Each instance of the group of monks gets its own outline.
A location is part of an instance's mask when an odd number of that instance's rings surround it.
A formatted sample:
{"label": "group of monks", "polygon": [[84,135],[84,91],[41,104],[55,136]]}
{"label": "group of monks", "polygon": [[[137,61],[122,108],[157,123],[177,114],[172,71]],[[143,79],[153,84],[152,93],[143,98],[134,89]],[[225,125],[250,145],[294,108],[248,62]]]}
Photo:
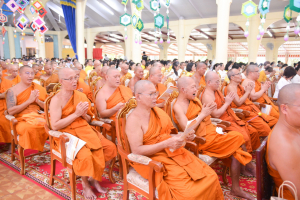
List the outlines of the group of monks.
{"label": "group of monks", "polygon": [[[259,68],[255,65],[249,65],[246,72],[247,78],[243,81],[240,71],[236,69],[229,70],[227,74],[230,82],[226,87],[221,88],[220,76],[212,71],[207,71],[207,65],[199,61],[196,65],[196,70],[192,77],[183,76],[178,79],[175,85],[179,92],[178,97],[174,100],[170,116],[165,112],[166,101],[158,98],[168,89],[164,84],[166,78],[162,72],[162,65],[158,62],[154,63],[149,72],[149,76],[145,78],[143,68],[138,66],[133,69],[133,76],[128,73],[128,63],[124,62],[119,64],[120,70],[114,67],[104,66],[99,62],[89,74],[95,73],[95,98],[90,87],[86,82],[88,76],[79,62],[75,62],[73,67],[58,68],[56,63],[47,63],[42,70],[37,64],[30,67],[25,65],[20,68],[13,64],[6,69],[0,68],[0,142],[11,143],[10,125],[4,114],[13,115],[18,121],[16,128],[19,139],[19,145],[26,149],[42,151],[48,136],[44,128],[45,117],[42,113],[46,97],[51,98],[49,109],[51,117],[50,121],[52,130],[70,133],[87,143],[79,152],[73,162],[73,168],[76,175],[81,176],[84,196],[88,200],[97,198],[91,187],[95,187],[98,192],[104,193],[108,190],[100,186],[104,169],[117,154],[116,144],[105,137],[92,126],[95,119],[93,108],[98,111],[99,116],[116,121],[117,114],[131,97],[135,97],[138,106],[127,116],[125,130],[132,153],[149,157],[163,164],[164,172],[155,174],[155,183],[159,199],[213,199],[218,200],[223,198],[223,193],[217,175],[207,164],[192,153],[184,148],[184,144],[188,141],[194,141],[196,135],[203,138],[207,141],[198,147],[199,152],[204,155],[221,159],[224,165],[229,166],[232,183],[231,194],[246,199],[255,199],[252,195],[242,190],[239,185],[239,178],[241,174],[253,178],[256,174],[255,164],[252,160],[252,154],[261,144],[260,140],[268,136],[268,142],[266,158],[270,173],[274,180],[277,189],[284,180],[291,180],[300,192],[300,171],[296,164],[300,156],[300,124],[298,119],[300,108],[300,104],[297,100],[300,96],[300,86],[296,84],[290,84],[281,89],[276,106],[271,100],[266,93],[271,83],[267,81],[263,83],[257,81],[259,74]],[[196,118],[200,119],[195,126],[196,128],[185,137],[181,137],[188,122]],[[210,118],[216,118],[230,122],[230,125],[220,132]],[[144,178],[148,178],[148,169],[146,165],[132,164],[136,171]],[[272,106],[270,113],[265,115],[254,102]],[[242,119],[236,115],[234,109],[241,109],[250,113]],[[284,199],[294,199],[294,195],[285,187],[284,192]],[[60,83],[60,91],[50,94],[53,90],[47,86]],[[59,139],[55,140],[59,152]],[[203,89],[199,95],[199,88]]]}

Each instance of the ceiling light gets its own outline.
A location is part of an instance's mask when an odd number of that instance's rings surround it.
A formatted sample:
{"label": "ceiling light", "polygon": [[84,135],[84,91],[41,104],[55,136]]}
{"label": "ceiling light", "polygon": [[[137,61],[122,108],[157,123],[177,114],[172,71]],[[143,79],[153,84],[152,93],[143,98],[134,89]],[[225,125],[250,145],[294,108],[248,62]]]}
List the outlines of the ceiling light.
{"label": "ceiling light", "polygon": [[201,32],[201,36],[202,36],[207,39],[208,39],[208,36],[202,33]]}
{"label": "ceiling light", "polygon": [[273,37],[272,33],[268,30],[267,33],[270,37]]}
{"label": "ceiling light", "polygon": [[102,3],[98,2],[102,8],[103,8],[109,13],[112,15],[114,15],[114,13],[104,5]]}

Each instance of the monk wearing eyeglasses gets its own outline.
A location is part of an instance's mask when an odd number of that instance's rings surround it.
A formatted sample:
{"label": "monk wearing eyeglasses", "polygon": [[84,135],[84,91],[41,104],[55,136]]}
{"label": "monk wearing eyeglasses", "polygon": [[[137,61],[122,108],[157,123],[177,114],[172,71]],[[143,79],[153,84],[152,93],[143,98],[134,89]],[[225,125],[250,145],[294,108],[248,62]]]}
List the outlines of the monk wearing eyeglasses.
{"label": "monk wearing eyeglasses", "polygon": [[8,72],[10,75],[4,77],[4,78],[13,82],[14,84],[15,85],[21,81],[20,76],[18,74],[19,66],[16,64],[9,64],[8,67]]}
{"label": "monk wearing eyeglasses", "polygon": [[[72,69],[75,71],[77,83],[77,90],[84,93],[92,103],[93,100],[93,95],[90,89],[90,88],[85,82],[81,77],[80,79],[80,71],[76,66],[71,68]],[[75,64],[78,65],[82,65],[79,63]]]}
{"label": "monk wearing eyeglasses", "polygon": [[[161,96],[167,89],[167,88],[164,84],[160,83],[162,82],[163,75],[160,68],[158,67],[151,67],[149,71],[149,81],[153,83],[156,89],[159,94],[157,97]],[[157,107],[163,108],[165,104],[165,100],[157,99]]]}

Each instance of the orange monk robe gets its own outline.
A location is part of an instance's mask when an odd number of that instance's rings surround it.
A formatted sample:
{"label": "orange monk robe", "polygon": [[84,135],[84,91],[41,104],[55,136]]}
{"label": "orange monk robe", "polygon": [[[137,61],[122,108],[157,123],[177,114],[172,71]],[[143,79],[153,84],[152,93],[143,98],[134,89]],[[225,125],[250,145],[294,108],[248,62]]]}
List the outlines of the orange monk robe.
{"label": "orange monk robe", "polygon": [[[278,171],[272,168],[272,167],[269,162],[268,153],[268,147],[272,133],[273,132],[270,132],[267,143],[267,148],[266,152],[265,157],[267,164],[268,168],[268,172],[272,177],[275,184],[275,188],[278,195],[278,190],[280,186],[283,182],[283,181]],[[295,199],[287,187],[283,187],[283,198],[287,200],[295,200]]]}
{"label": "orange monk robe", "polygon": [[34,76],[34,80],[35,79],[39,80],[41,75],[43,75],[39,72]]}
{"label": "orange monk robe", "polygon": [[[271,116],[261,113],[262,115],[259,117],[257,117],[259,112],[261,112],[254,103],[247,98],[245,102],[239,107],[238,108],[234,102],[231,103],[231,107],[245,110],[250,111],[250,115],[249,116],[245,116],[245,121],[249,121],[249,124],[256,129],[259,134],[260,137],[263,137],[268,136],[271,130],[270,127],[273,127],[277,122],[279,120]],[[238,85],[237,89],[237,93],[240,98],[244,95],[245,91],[244,88],[240,85]],[[224,95],[227,95],[227,87],[225,87],[224,91]]]}
{"label": "orange monk robe", "polygon": [[81,70],[80,73],[80,78],[84,80],[86,79],[87,75],[87,73],[83,70]]}
{"label": "orange monk robe", "polygon": [[[159,199],[168,200],[181,200],[185,199],[192,200],[220,200],[224,199],[216,173],[207,165],[187,150],[182,147],[171,153],[168,148],[148,157],[153,160],[162,163],[164,167],[164,172],[159,173],[155,173],[155,183]],[[166,140],[171,138],[170,134],[177,134],[177,130],[173,126],[169,116],[162,110],[155,106],[151,111],[149,124],[147,132],[143,136],[143,145],[152,145]],[[135,164],[133,166],[139,174],[145,178],[148,178],[149,172],[148,166]]]}
{"label": "orange monk robe", "polygon": [[[93,178],[98,181],[102,181],[102,175],[105,168],[105,162],[110,160],[117,155],[117,150],[115,144],[106,139],[103,135],[90,126],[86,120],[81,117],[77,117],[71,124],[64,128],[58,131],[69,133],[73,135],[86,142],[86,144],[78,153],[75,158],[73,162],[73,168],[76,175],[81,176],[88,176]],[[62,119],[66,118],[75,112],[78,103],[83,102],[89,102],[89,108],[87,114],[93,118],[93,114],[91,111],[91,105],[85,94],[75,90],[73,95],[65,106],[62,110]],[[59,152],[59,139],[55,139],[55,149]]]}
{"label": "orange monk robe", "polygon": [[[126,84],[126,82],[127,80],[132,78],[132,76],[128,71],[128,73],[122,76],[120,80],[120,84],[125,86]],[[128,83],[127,84],[128,86]]]}
{"label": "orange monk robe", "polygon": [[157,104],[159,104],[165,101],[166,100],[158,100],[158,99],[167,89],[167,87],[163,84],[159,83],[156,85],[156,89],[159,93],[158,97],[157,98]]}
{"label": "orange monk robe", "polygon": [[[270,116],[274,117],[278,119],[279,119],[279,111],[278,106],[275,105],[270,99],[266,93],[262,93],[264,94],[258,99],[255,101],[263,104],[267,104],[272,106],[272,108],[270,112]],[[261,83],[259,81],[255,81],[255,92],[259,92],[261,89]]]}
{"label": "orange monk robe", "polygon": [[[199,146],[199,151],[203,154],[213,157],[224,159],[224,163],[229,166],[231,161],[229,157],[233,155],[241,164],[245,165],[251,161],[252,157],[249,153],[243,151],[241,147],[245,142],[241,133],[235,131],[231,131],[223,135],[217,133],[215,125],[211,123],[210,116],[205,118],[195,130],[195,135],[206,138],[206,143]],[[202,109],[202,105],[199,99],[195,98],[194,100],[190,101],[190,103],[187,111],[186,116],[188,120],[192,120],[198,116]],[[179,123],[175,117],[175,114],[173,110],[172,115],[173,119],[177,126],[180,131],[184,131],[184,128],[180,127]]]}
{"label": "orange monk robe", "polygon": [[93,102],[93,95],[91,91],[89,86],[85,83],[83,79],[79,78],[78,82],[77,83],[77,89],[83,88],[81,89],[83,89],[83,93],[87,96],[90,101]]}
{"label": "orange monk robe", "polygon": [[203,85],[201,86],[206,86],[205,77],[206,76],[202,76],[200,80],[199,85],[199,86]]}
{"label": "orange monk robe", "polygon": [[[229,106],[219,119],[226,121],[228,121],[232,124],[228,127],[226,127],[225,131],[227,132],[232,131],[236,131],[242,134],[244,138],[246,147],[248,152],[252,152],[252,151],[257,149],[260,145],[260,142],[258,133],[255,128],[254,128],[250,126],[242,120],[238,118],[234,112],[231,108],[231,106]],[[223,106],[225,102],[223,94],[218,90],[216,90],[215,93],[215,101],[217,105],[217,109],[219,109]]]}
{"label": "orange monk robe", "polygon": [[42,73],[40,74],[45,74],[47,73],[43,70],[39,71]]}
{"label": "orange monk robe", "polygon": [[[18,121],[16,128],[17,133],[19,136],[19,144],[25,149],[31,149],[35,150],[42,151],[47,138],[48,138],[48,134],[45,131],[44,125],[33,125],[25,121],[22,117],[25,114],[33,113],[38,114],[38,110],[42,110],[41,109],[35,102],[28,106],[24,110],[17,114],[15,116]],[[26,89],[17,96],[17,105],[23,104],[23,103],[29,99],[32,90],[39,90],[39,100],[44,101],[45,101],[47,94],[45,88],[35,83],[32,83],[30,87]],[[40,118],[44,118],[43,114]]]}
{"label": "orange monk robe", "polygon": [[18,84],[21,80],[20,76],[18,75],[12,80],[11,80],[14,84],[14,85]]}
{"label": "orange monk robe", "polygon": [[2,78],[6,76],[7,76],[11,75],[7,73],[7,69],[6,69],[2,71]]}
{"label": "orange monk robe", "polygon": [[59,83],[59,78],[57,74],[54,73],[45,81],[44,86],[45,87],[47,87],[49,84],[54,83]]}
{"label": "orange monk robe", "polygon": [[[11,143],[11,137],[10,122],[5,118],[4,111],[7,109],[6,106],[5,98],[1,99],[0,100],[0,122],[1,120],[0,127],[0,142],[7,143]],[[11,88],[14,84],[12,81],[6,79],[2,79],[2,81],[0,84],[0,92],[1,94],[7,91],[7,89]]]}

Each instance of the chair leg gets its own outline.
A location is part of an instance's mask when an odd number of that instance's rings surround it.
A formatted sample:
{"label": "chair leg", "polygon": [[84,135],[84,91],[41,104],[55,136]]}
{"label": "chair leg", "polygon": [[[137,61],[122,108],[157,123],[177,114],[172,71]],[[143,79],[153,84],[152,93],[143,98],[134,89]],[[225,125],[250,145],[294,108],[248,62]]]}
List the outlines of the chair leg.
{"label": "chair leg", "polygon": [[71,192],[71,200],[76,200],[76,176],[73,169],[67,168],[69,175],[70,180]]}
{"label": "chair leg", "polygon": [[124,181],[123,188],[123,200],[129,200],[129,194],[128,185],[127,181]]}
{"label": "chair leg", "polygon": [[18,144],[18,149],[20,160],[21,165],[21,169],[20,174],[23,175],[25,174],[25,161],[24,152],[24,148],[19,145]]}
{"label": "chair leg", "polygon": [[228,185],[228,181],[226,175],[226,174],[228,167],[227,167],[224,165],[223,164],[222,171],[222,177],[223,181],[226,186]]}
{"label": "chair leg", "polygon": [[53,176],[55,176],[56,162],[56,160],[54,160],[52,154],[51,156],[51,167],[50,178],[50,182],[49,183],[52,187],[54,184],[54,180]]}
{"label": "chair leg", "polygon": [[117,157],[118,155],[119,169],[119,175],[120,179],[123,179],[123,167],[121,157],[119,153],[118,153]]}
{"label": "chair leg", "polygon": [[15,150],[15,144],[14,139],[12,139],[11,146],[11,161],[13,162],[15,159],[15,154],[14,156]]}
{"label": "chair leg", "polygon": [[115,164],[116,158],[113,158],[110,163],[109,170],[109,178],[110,182],[114,184],[115,182],[115,180],[113,176],[113,169]]}

